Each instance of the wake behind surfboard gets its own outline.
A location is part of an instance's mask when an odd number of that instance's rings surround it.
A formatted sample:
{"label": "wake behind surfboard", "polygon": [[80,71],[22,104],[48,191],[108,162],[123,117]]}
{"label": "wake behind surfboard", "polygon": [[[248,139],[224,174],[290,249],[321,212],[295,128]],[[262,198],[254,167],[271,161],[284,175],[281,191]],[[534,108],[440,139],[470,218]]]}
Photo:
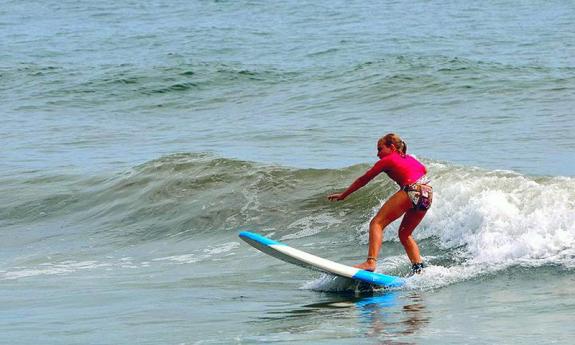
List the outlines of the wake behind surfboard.
{"label": "wake behind surfboard", "polygon": [[255,248],[269,255],[292,264],[311,269],[375,285],[387,288],[404,286],[405,282],[403,278],[363,270],[331,261],[305,252],[291,247],[280,242],[272,240],[264,236],[250,232],[244,231],[239,234],[240,238]]}

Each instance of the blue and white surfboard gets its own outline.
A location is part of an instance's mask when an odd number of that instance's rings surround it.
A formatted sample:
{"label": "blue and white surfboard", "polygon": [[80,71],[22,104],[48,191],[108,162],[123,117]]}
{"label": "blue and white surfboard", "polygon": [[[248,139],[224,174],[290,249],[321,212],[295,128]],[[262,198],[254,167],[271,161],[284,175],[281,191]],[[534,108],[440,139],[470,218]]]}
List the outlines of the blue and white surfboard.
{"label": "blue and white surfboard", "polygon": [[403,286],[405,282],[403,278],[368,271],[337,263],[302,251],[255,233],[244,231],[239,234],[240,238],[257,249],[267,254],[284,261],[303,267],[315,270],[380,286],[385,287],[399,287]]}

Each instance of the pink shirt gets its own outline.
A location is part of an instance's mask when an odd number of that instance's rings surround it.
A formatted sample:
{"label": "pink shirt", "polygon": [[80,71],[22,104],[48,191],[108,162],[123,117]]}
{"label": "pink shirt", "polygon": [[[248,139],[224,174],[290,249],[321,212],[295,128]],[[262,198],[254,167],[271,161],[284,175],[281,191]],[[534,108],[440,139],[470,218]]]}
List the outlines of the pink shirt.
{"label": "pink shirt", "polygon": [[402,156],[395,151],[381,159],[369,170],[355,181],[346,191],[342,193],[343,198],[352,193],[366,184],[372,179],[382,172],[384,172],[401,187],[414,183],[420,178],[426,174],[426,167],[423,165],[413,157],[409,155]]}
{"label": "pink shirt", "polygon": [[412,156],[407,154],[403,157],[397,152],[395,151],[381,159],[364,175],[369,181],[382,172],[384,172],[401,187],[414,183],[420,178],[426,174],[426,167]]}

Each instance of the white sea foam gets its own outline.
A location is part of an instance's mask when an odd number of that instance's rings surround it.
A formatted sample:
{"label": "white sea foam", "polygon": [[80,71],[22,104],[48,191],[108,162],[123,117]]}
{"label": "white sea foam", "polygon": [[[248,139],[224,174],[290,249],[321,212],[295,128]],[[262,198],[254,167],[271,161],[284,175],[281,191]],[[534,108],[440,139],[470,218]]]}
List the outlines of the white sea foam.
{"label": "white sea foam", "polygon": [[[443,173],[433,184],[435,193],[434,204],[426,217],[414,234],[415,238],[438,238],[440,246],[446,249],[464,247],[466,259],[471,263],[480,264],[499,264],[514,262],[537,265],[543,263],[573,264],[572,248],[575,247],[575,179],[563,177],[538,181],[516,174],[493,172],[484,174],[456,171],[452,173]],[[393,239],[396,235],[392,229],[390,234],[386,234],[386,239]],[[397,223],[389,226],[396,229]]]}
{"label": "white sea foam", "polygon": [[475,278],[476,277],[489,272],[493,272],[504,268],[503,266],[491,267],[483,265],[463,265],[447,267],[433,265],[429,265],[423,270],[421,274],[416,274],[410,277],[406,278],[406,283],[405,288],[410,289],[431,289],[440,287],[454,283]]}
{"label": "white sea foam", "polygon": [[109,267],[111,264],[94,261],[84,261],[80,262],[70,261],[58,263],[45,263],[32,268],[15,268],[9,271],[0,272],[0,280],[11,280],[46,275],[58,275],[67,274],[83,270],[88,270],[92,269]]}
{"label": "white sea foam", "polygon": [[[564,177],[534,179],[507,171],[485,171],[478,169],[460,168],[433,163],[432,170],[434,193],[434,203],[428,214],[413,234],[417,240],[432,239],[441,249],[456,250],[458,266],[448,267],[431,266],[425,269],[426,274],[411,279],[409,286],[413,288],[448,284],[455,281],[465,280],[483,273],[493,272],[515,265],[535,267],[548,264],[559,265],[570,268],[575,267],[575,179]],[[396,241],[400,219],[387,228],[384,237],[384,241]],[[369,222],[365,222],[359,230],[362,242],[367,243]],[[384,200],[370,212],[375,216]]]}
{"label": "white sea foam", "polygon": [[40,276],[63,275],[72,274],[81,271],[86,271],[100,269],[108,270],[125,269],[132,269],[147,268],[154,262],[159,262],[166,261],[175,264],[189,264],[211,259],[215,256],[224,254],[229,255],[234,255],[230,251],[240,246],[239,242],[230,242],[219,245],[210,247],[188,254],[170,256],[153,259],[151,261],[139,261],[129,257],[125,257],[118,259],[111,257],[107,257],[105,261],[65,261],[54,263],[49,262],[40,264],[32,267],[14,267],[8,270],[0,271],[0,280],[12,280]]}
{"label": "white sea foam", "polygon": [[308,216],[297,220],[287,226],[287,229],[292,230],[300,230],[298,231],[284,236],[279,239],[283,241],[291,239],[295,239],[314,235],[318,233],[323,229],[328,228],[333,225],[342,223],[342,220],[336,218],[330,215],[326,214],[320,214],[318,215]]}
{"label": "white sea foam", "polygon": [[346,291],[351,290],[354,284],[353,280],[342,278],[327,274],[321,274],[321,276],[313,280],[305,282],[301,289],[313,290],[316,291],[331,292]]}
{"label": "white sea foam", "polygon": [[223,244],[206,248],[196,252],[188,254],[179,255],[157,258],[151,261],[169,261],[181,264],[189,264],[199,262],[204,260],[209,259],[216,255],[218,255],[229,252],[241,245],[237,242],[228,242]]}
{"label": "white sea foam", "polygon": [[[406,285],[401,289],[418,290],[425,290],[432,289],[467,280],[472,279],[483,274],[490,273],[506,268],[506,265],[498,265],[494,266],[484,265],[471,265],[465,264],[456,266],[447,267],[435,265],[428,265],[421,273],[406,278]],[[305,282],[302,288],[317,291],[331,292],[346,291],[354,291],[357,285],[355,281],[326,274],[322,274],[321,276],[313,280]],[[408,265],[407,260],[402,257],[392,257],[386,259],[387,263],[381,267],[386,267],[385,272],[380,269],[376,272],[397,275],[399,270],[407,273]],[[392,261],[397,263],[395,269],[390,269]]]}
{"label": "white sea foam", "polygon": [[553,179],[538,181],[518,175],[502,175],[492,173],[482,176],[464,176],[458,179],[453,176],[436,182],[435,206],[415,236],[420,237],[437,237],[441,246],[447,248],[464,247],[466,258],[470,264],[507,264],[520,263],[530,265],[538,265],[547,263],[562,264],[573,264],[572,249],[575,245],[575,180],[567,178]]}

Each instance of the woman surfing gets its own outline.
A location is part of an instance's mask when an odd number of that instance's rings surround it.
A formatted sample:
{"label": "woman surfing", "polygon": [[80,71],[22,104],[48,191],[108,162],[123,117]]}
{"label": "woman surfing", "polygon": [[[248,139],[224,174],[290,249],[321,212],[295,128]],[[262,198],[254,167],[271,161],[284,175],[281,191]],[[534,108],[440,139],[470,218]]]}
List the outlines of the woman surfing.
{"label": "woman surfing", "polygon": [[375,271],[378,256],[381,247],[384,229],[391,223],[403,215],[398,234],[399,238],[412,264],[412,273],[420,273],[424,267],[417,244],[412,236],[414,230],[424,217],[432,202],[433,192],[426,175],[427,171],[424,165],[412,156],[407,154],[407,145],[398,135],[391,133],[379,139],[377,143],[377,154],[379,161],[363,175],[355,180],[344,192],[329,195],[328,199],[334,201],[344,200],[348,196],[365,185],[383,171],[401,188],[387,200],[370,222],[369,231],[369,243],[367,259],[362,263],[354,266],[361,269]]}

